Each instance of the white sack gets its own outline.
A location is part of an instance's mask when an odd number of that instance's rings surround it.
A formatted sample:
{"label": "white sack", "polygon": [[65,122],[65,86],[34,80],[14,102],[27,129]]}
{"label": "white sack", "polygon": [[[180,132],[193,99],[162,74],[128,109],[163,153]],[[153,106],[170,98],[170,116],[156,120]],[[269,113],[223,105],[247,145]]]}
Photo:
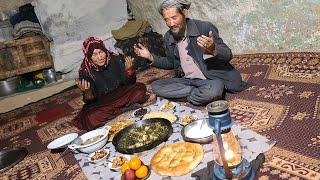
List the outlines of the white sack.
{"label": "white sack", "polygon": [[65,73],[75,71],[77,71],[81,62],[83,57],[82,50],[82,42],[89,36],[96,36],[105,40],[106,39],[111,37],[111,30],[120,28],[127,20],[127,9],[126,0],[66,0],[36,0],[32,3],[35,7],[35,12],[41,24],[44,34],[45,34],[54,41],[51,45],[51,52],[53,57],[55,70]]}

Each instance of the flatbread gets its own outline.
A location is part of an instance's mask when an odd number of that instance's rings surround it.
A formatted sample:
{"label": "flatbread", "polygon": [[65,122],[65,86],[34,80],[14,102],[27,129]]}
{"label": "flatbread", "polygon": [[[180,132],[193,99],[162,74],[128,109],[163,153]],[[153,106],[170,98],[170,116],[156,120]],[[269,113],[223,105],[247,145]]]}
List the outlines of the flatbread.
{"label": "flatbread", "polygon": [[174,114],[167,112],[151,112],[149,113],[144,115],[142,119],[158,118],[163,118],[168,120],[172,123],[177,120],[177,118]]}
{"label": "flatbread", "polygon": [[186,174],[193,170],[202,160],[204,155],[203,149],[200,144],[185,142],[180,143],[170,144],[163,147],[153,156],[151,160],[151,164],[153,171],[162,176],[181,176]]}
{"label": "flatbread", "polygon": [[115,135],[120,131],[126,127],[134,123],[134,121],[129,119],[122,119],[124,120],[120,120],[111,125],[111,129],[109,130],[108,139],[110,141],[112,141]]}

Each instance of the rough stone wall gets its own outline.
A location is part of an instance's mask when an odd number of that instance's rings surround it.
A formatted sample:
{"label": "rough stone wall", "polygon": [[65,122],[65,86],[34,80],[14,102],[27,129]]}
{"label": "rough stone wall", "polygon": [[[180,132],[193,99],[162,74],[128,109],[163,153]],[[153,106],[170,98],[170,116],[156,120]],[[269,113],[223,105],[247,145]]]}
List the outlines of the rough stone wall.
{"label": "rough stone wall", "polygon": [[21,6],[28,3],[30,3],[34,0],[0,0],[0,10],[1,12],[8,13],[8,11],[12,10],[16,10]]}
{"label": "rough stone wall", "polygon": [[[247,53],[266,52],[301,51],[320,51],[320,0],[191,0],[192,4],[190,10],[190,17],[210,21],[219,28],[220,35],[228,45],[232,48],[234,53],[239,54]],[[128,3],[136,19],[147,19],[156,31],[162,34],[168,29],[157,10],[158,6],[162,0],[128,0]]]}

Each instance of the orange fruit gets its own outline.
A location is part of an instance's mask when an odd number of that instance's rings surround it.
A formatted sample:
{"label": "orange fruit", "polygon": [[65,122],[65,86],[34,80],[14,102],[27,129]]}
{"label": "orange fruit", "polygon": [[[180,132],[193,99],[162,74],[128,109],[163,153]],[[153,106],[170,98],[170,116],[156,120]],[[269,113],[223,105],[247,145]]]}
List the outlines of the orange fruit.
{"label": "orange fruit", "polygon": [[129,164],[130,169],[135,170],[139,169],[142,163],[140,159],[138,157],[134,157],[130,159]]}
{"label": "orange fruit", "polygon": [[136,177],[141,178],[143,178],[147,176],[148,174],[148,170],[147,166],[143,165],[140,167],[140,168],[135,171],[135,173]]}
{"label": "orange fruit", "polygon": [[122,164],[121,167],[121,171],[122,175],[127,169],[130,169],[129,164],[130,163],[126,162]]}

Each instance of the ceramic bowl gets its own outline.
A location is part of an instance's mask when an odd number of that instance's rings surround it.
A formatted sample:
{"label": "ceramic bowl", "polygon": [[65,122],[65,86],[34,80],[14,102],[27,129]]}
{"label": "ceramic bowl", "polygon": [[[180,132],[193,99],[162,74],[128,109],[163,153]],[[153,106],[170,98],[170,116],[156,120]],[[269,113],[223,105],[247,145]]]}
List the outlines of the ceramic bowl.
{"label": "ceramic bowl", "polygon": [[[88,132],[80,136],[81,141],[82,143],[77,143],[72,144],[68,146],[70,149],[77,150],[81,152],[89,154],[94,152],[100,149],[106,145],[108,139],[108,135],[109,131],[111,128],[111,126],[105,126],[102,128],[96,129]],[[101,136],[102,137],[93,142],[88,144],[83,144],[83,143],[84,142],[97,136]]]}

